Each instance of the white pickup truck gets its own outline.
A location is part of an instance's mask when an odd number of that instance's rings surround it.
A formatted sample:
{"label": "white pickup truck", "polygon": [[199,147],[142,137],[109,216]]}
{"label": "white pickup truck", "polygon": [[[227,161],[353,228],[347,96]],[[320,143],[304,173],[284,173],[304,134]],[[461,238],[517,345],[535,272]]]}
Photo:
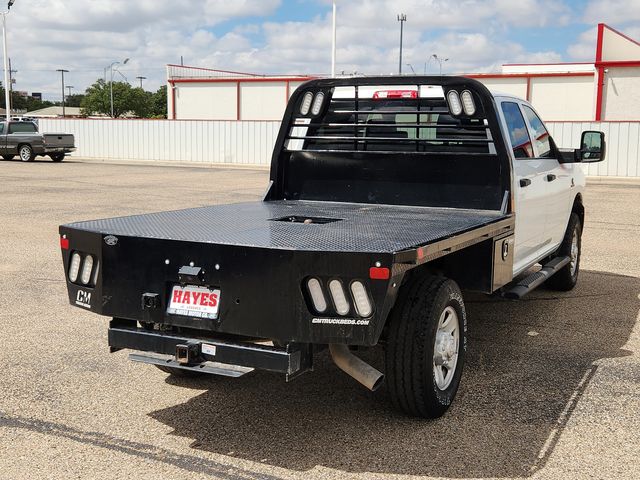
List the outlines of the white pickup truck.
{"label": "white pickup truck", "polygon": [[[533,107],[521,99],[491,94],[481,83],[464,77],[371,77],[315,80],[300,86],[291,96],[274,149],[269,187],[263,201],[72,223],[60,226],[60,239],[70,304],[111,318],[108,341],[112,352],[130,348],[132,360],[155,365],[172,374],[213,374],[237,377],[258,368],[283,373],[288,381],[312,368],[315,354],[326,347],[337,366],[372,391],[385,382],[394,406],[411,415],[436,418],[446,411],[458,391],[467,344],[467,318],[461,289],[519,298],[544,282],[553,289],[568,290],[575,286],[579,273],[581,234],[585,219],[583,192],[586,182],[579,163],[604,160],[605,144],[602,132],[583,132],[579,149],[560,152]],[[384,348],[384,374],[358,357],[351,348]]]}

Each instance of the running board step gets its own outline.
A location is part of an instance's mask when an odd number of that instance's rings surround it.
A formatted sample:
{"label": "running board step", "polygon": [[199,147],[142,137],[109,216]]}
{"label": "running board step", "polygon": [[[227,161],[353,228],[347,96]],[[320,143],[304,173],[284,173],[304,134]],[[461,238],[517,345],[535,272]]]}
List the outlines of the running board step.
{"label": "running board step", "polygon": [[541,269],[519,281],[516,285],[503,293],[503,296],[510,299],[519,299],[536,288],[545,281],[560,270],[570,262],[570,258],[569,256],[555,258],[543,265]]}
{"label": "running board step", "polygon": [[191,366],[183,365],[176,361],[173,356],[153,353],[133,353],[128,355],[131,361],[180,369],[196,372],[212,374],[220,376],[233,377],[237,378],[253,371],[253,368],[207,361]]}

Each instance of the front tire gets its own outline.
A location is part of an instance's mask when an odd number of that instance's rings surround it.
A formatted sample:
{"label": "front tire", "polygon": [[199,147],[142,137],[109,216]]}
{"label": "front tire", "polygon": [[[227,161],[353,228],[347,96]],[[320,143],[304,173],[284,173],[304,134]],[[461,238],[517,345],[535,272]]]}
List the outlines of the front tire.
{"label": "front tire", "polygon": [[387,385],[393,406],[409,415],[427,418],[441,417],[448,409],[456,394],[462,373],[466,350],[466,313],[460,289],[454,281],[443,277],[425,276],[416,279],[408,285],[396,304],[389,320],[389,328],[385,359]]}
{"label": "front tire", "polygon": [[30,145],[24,144],[26,145],[21,145],[18,152],[20,159],[24,162],[30,162],[34,160],[36,155],[33,151],[32,147]]}
{"label": "front tire", "polygon": [[563,291],[568,291],[574,288],[577,283],[579,272],[581,252],[581,241],[582,227],[579,216],[575,213],[571,213],[567,229],[562,243],[555,256],[570,256],[570,262],[546,281],[546,286],[554,290]]}

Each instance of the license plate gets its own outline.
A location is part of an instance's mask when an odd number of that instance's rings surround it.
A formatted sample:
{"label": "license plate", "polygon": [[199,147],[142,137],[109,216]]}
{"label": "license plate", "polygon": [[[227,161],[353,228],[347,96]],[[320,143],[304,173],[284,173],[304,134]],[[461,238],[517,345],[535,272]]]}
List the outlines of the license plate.
{"label": "license plate", "polygon": [[220,290],[199,286],[184,286],[175,285],[172,290],[167,311],[168,314],[187,316],[208,319],[216,319],[218,315],[220,299]]}

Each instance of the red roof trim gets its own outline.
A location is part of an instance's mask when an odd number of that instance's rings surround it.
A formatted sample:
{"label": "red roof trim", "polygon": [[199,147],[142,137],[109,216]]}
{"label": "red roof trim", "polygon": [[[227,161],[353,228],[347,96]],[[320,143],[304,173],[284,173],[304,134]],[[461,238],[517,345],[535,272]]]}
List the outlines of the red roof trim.
{"label": "red roof trim", "polygon": [[550,72],[548,73],[509,73],[505,74],[493,73],[467,74],[466,77],[479,79],[484,78],[527,78],[550,77],[572,77],[593,76],[595,72]]}
{"label": "red roof trim", "polygon": [[169,83],[234,83],[238,82],[242,83],[247,82],[251,83],[262,82],[292,82],[299,81],[304,82],[312,79],[316,77],[249,77],[245,78],[231,77],[220,77],[218,78],[196,78],[174,79],[168,79]]}
{"label": "red roof trim", "polygon": [[605,24],[603,23],[599,23],[597,29],[597,33],[596,56],[596,63],[601,62],[602,60],[602,55],[604,35],[604,30]]}
{"label": "red roof trim", "polygon": [[224,70],[207,68],[182,65],[172,64],[167,64],[168,67],[176,67],[180,68],[193,69],[197,70],[214,72],[235,74],[244,75],[255,77],[262,76],[257,74],[252,73]]}
{"label": "red roof trim", "polygon": [[506,63],[502,65],[505,66],[533,66],[537,65],[541,66],[550,65],[589,65],[594,63],[592,62],[551,62],[549,63]]}
{"label": "red roof trim", "polygon": [[640,60],[631,60],[629,61],[605,61],[596,63],[596,67],[618,67],[622,68],[629,67],[640,67]]}

